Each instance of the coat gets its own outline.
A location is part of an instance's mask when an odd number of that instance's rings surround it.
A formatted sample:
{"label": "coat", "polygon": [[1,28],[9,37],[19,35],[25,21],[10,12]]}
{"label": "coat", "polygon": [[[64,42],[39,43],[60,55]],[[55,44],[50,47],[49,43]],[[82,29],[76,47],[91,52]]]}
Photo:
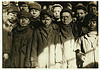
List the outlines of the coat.
{"label": "coat", "polygon": [[19,25],[17,28],[13,29],[13,40],[12,44],[13,42],[12,49],[12,53],[11,57],[12,57],[11,62],[12,64],[11,63],[12,67],[17,68],[30,67],[30,54],[32,42],[32,36],[33,32],[31,28],[28,26],[21,28]]}
{"label": "coat", "polygon": [[[33,57],[33,62],[38,63],[38,66],[41,68],[47,68],[50,66],[48,65],[50,61],[50,46],[53,42],[53,36],[52,38],[53,34],[53,30],[51,24],[50,27],[46,28],[44,26],[40,27],[37,29],[35,31],[33,37],[34,35],[33,40],[33,44],[32,48],[31,57]],[[36,65],[37,65],[37,64],[36,63]]]}
{"label": "coat", "polygon": [[83,36],[77,40],[77,45],[78,49],[80,49],[83,54],[84,52],[85,56],[85,60],[83,64],[83,67],[88,68],[89,68],[93,67],[91,68],[98,67],[99,59],[98,55],[99,57],[99,52],[98,41],[98,36],[96,31],[93,31]]}
{"label": "coat", "polygon": [[[61,28],[60,28],[60,35],[59,35],[60,43],[57,44],[56,45],[59,45],[55,47],[60,49],[59,51],[61,51],[61,53],[60,54],[62,54],[62,55],[59,55],[59,57],[63,57],[60,60],[62,62],[62,65],[61,66],[62,68],[76,68],[76,55],[75,55],[74,37],[72,32],[72,24],[71,23],[67,25],[65,25],[62,23]],[[60,46],[59,46],[60,45]]]}
{"label": "coat", "polygon": [[6,54],[8,54],[9,58],[6,60],[3,59],[3,67],[10,67],[10,63],[11,53],[12,39],[12,33],[13,35],[12,30],[15,26],[17,22],[12,24],[13,23],[11,23],[8,21],[4,22],[3,23],[3,48],[2,46],[3,50],[3,55]]}

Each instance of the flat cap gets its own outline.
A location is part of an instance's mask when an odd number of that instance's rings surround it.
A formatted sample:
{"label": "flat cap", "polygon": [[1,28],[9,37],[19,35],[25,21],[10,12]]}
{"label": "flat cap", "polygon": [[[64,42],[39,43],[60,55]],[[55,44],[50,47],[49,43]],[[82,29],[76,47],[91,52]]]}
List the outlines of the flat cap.
{"label": "flat cap", "polygon": [[53,17],[53,12],[51,10],[43,9],[41,12],[40,17],[43,17],[44,15],[45,14],[51,16],[49,17]]}
{"label": "flat cap", "polygon": [[86,7],[81,3],[79,3],[78,5],[77,3],[75,10],[80,9],[84,9],[82,10],[87,11]]}
{"label": "flat cap", "polygon": [[35,3],[30,3],[29,6],[30,9],[36,9],[40,11],[41,11],[41,5],[39,3],[33,2]]}
{"label": "flat cap", "polygon": [[24,4],[29,5],[29,2],[25,1],[26,2],[21,2],[19,1],[18,3],[19,7],[23,5]]}
{"label": "flat cap", "polygon": [[97,2],[92,1],[92,2],[89,3],[89,6],[97,6]]}
{"label": "flat cap", "polygon": [[27,18],[31,18],[32,16],[29,12],[23,11],[22,10],[19,14],[19,18],[24,18],[22,17]]}
{"label": "flat cap", "polygon": [[14,6],[12,6],[8,8],[8,13],[13,12],[18,12],[19,14],[19,10],[18,7]]}
{"label": "flat cap", "polygon": [[52,10],[56,7],[60,7],[62,10],[63,8],[64,7],[59,4],[55,4],[52,6]]}
{"label": "flat cap", "polygon": [[61,11],[60,15],[64,12],[69,12],[71,15],[72,17],[72,10],[67,8],[65,8]]}

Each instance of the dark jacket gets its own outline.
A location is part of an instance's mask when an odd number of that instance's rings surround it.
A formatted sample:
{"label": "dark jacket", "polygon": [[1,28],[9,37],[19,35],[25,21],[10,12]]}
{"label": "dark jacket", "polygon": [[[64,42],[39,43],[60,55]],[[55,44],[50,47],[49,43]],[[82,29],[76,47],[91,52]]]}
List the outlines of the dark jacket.
{"label": "dark jacket", "polygon": [[23,27],[23,28],[19,26],[17,28],[13,29],[13,40],[12,44],[13,42],[12,51],[12,57],[11,64],[12,62],[12,67],[16,67],[14,68],[18,67],[16,68],[20,67],[18,68],[22,67],[20,68],[25,67],[30,67],[30,55],[32,40],[32,34],[33,32],[29,26]]}
{"label": "dark jacket", "polygon": [[40,17],[36,18],[32,18],[30,19],[31,21],[30,28],[31,26],[31,28],[36,30],[38,28],[42,25],[40,22]]}
{"label": "dark jacket", "polygon": [[12,43],[12,36],[11,25],[10,27],[7,23],[3,23],[3,32],[2,37],[3,35],[3,41],[2,39],[3,42],[2,49],[3,47],[2,51],[2,55],[7,54],[8,54],[9,58],[6,60],[3,59],[3,68],[7,68],[10,67],[10,59],[11,57],[10,56],[11,52],[10,54]]}
{"label": "dark jacket", "polygon": [[[38,63],[38,61],[37,57],[42,53],[45,48],[54,42],[53,39],[54,41],[53,37],[54,39],[53,34],[53,29],[51,24],[49,28],[45,28],[44,26],[40,27],[39,28],[35,30],[33,37],[33,43],[32,48],[31,57],[33,57],[33,62]],[[42,59],[42,58],[41,57],[41,59]],[[37,64],[36,63],[36,65],[37,65]]]}

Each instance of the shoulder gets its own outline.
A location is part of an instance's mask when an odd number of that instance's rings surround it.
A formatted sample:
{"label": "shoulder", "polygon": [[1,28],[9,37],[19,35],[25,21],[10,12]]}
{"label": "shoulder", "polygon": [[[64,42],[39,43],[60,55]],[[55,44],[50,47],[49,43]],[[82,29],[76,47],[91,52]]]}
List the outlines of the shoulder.
{"label": "shoulder", "polygon": [[51,26],[54,30],[59,29],[59,25],[55,23],[52,23]]}

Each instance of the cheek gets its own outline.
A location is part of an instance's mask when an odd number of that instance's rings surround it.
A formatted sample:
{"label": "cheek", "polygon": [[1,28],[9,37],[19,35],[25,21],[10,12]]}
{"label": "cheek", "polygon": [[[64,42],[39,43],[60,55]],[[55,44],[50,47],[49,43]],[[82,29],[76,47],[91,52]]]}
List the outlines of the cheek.
{"label": "cheek", "polygon": [[56,13],[54,13],[54,16],[56,16]]}
{"label": "cheek", "polygon": [[30,11],[31,15],[33,14],[33,11]]}
{"label": "cheek", "polygon": [[17,15],[15,18],[15,16],[12,18],[17,19]]}
{"label": "cheek", "polygon": [[36,15],[39,16],[41,14],[38,12],[36,12]]}
{"label": "cheek", "polygon": [[20,20],[20,23],[22,23],[22,20]]}
{"label": "cheek", "polygon": [[52,20],[49,20],[48,23],[51,24],[52,22]]}
{"label": "cheek", "polygon": [[64,18],[62,18],[62,22],[64,22]]}
{"label": "cheek", "polygon": [[42,23],[45,24],[45,21],[43,20],[42,19]]}

